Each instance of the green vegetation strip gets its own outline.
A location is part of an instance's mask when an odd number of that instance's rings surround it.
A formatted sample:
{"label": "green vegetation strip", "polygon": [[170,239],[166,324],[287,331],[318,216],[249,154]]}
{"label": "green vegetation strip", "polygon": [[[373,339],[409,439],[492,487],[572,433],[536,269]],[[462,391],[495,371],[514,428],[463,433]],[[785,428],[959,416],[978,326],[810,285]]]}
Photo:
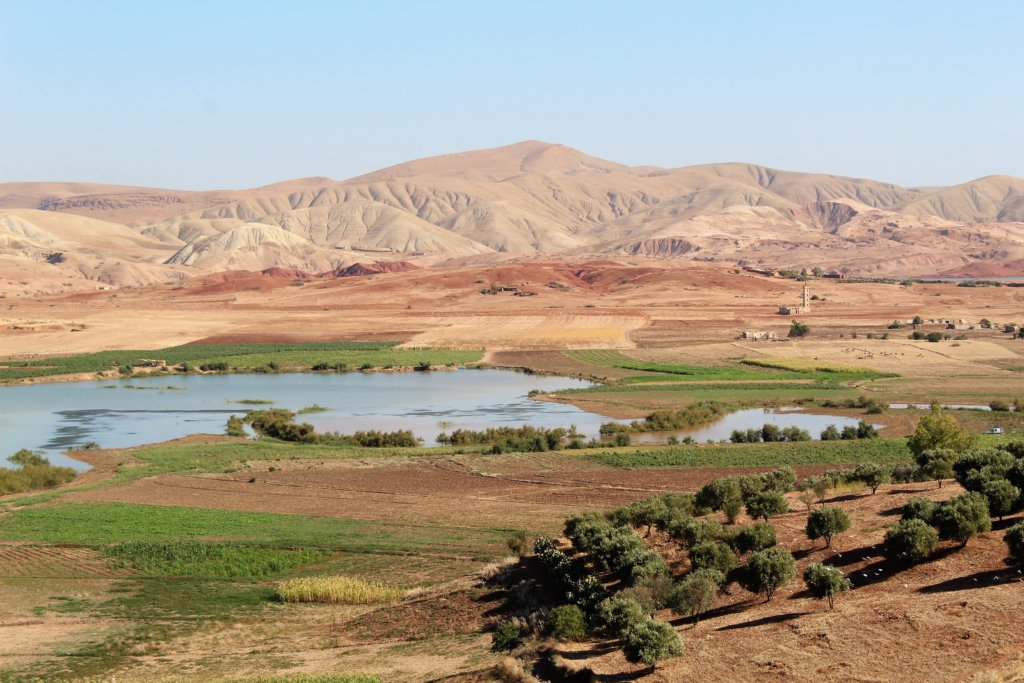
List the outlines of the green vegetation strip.
{"label": "green vegetation strip", "polygon": [[586,455],[587,459],[617,468],[684,467],[770,467],[786,465],[845,464],[864,462],[890,463],[910,460],[911,455],[905,439],[879,439],[871,440],[828,442],[789,442],[762,444],[733,444],[654,448],[650,449],[632,448]]}
{"label": "green vegetation strip", "polygon": [[475,362],[483,356],[481,350],[427,349],[396,349],[398,342],[338,342],[332,343],[215,345],[186,345],[154,350],[119,350],[61,356],[29,361],[3,361],[0,370],[0,381],[74,373],[102,372],[117,367],[141,366],[146,360],[163,360],[170,366],[196,366],[209,365],[232,370],[243,370],[268,367],[272,363],[281,368],[311,368],[318,365],[356,370],[362,367],[411,367],[425,365],[449,365]]}
{"label": "green vegetation strip", "polygon": [[[17,509],[0,518],[0,539],[95,545],[134,542],[166,543],[186,541],[216,541],[227,539],[243,544],[257,544],[279,548],[322,548],[350,552],[431,552],[462,553],[490,560],[503,552],[507,529],[469,528],[404,524],[299,515],[118,503],[61,503],[56,505]],[[134,551],[128,551],[129,557],[143,557]],[[160,566],[171,566],[172,560]]]}
{"label": "green vegetation strip", "polygon": [[[794,379],[845,381],[882,378],[895,376],[863,367],[842,366],[782,359],[747,359],[739,362],[744,364],[711,366],[650,362],[632,358],[616,351],[597,350],[566,351],[571,358],[595,365],[677,376],[677,381],[742,381],[780,379]],[[633,381],[656,381],[651,377],[629,378]]]}

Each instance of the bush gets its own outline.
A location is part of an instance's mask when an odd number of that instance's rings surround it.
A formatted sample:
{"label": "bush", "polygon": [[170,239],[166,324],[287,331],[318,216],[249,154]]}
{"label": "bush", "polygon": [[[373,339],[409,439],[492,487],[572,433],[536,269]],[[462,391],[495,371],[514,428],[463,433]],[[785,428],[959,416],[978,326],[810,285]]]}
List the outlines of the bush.
{"label": "bush", "polygon": [[826,547],[831,547],[833,537],[848,530],[851,525],[850,517],[845,511],[838,507],[823,507],[809,512],[806,528],[806,534],[811,541],[824,538],[826,542]]}
{"label": "bush", "polygon": [[1017,563],[1024,563],[1024,521],[1014,525],[1007,530],[1004,536],[1004,540],[1008,547],[1011,560]]}
{"label": "bush", "polygon": [[523,644],[523,630],[519,622],[509,619],[499,623],[492,635],[492,641],[491,650],[494,652],[509,652],[519,647]]}
{"label": "bush", "polygon": [[829,425],[820,433],[820,440],[825,441],[840,440],[840,433],[838,429],[835,425]]}
{"label": "bush", "polygon": [[907,563],[914,563],[921,562],[932,554],[937,546],[939,538],[937,531],[920,519],[914,519],[901,521],[885,533],[884,552],[887,558],[893,561]]}
{"label": "bush", "polygon": [[682,655],[684,650],[681,638],[669,624],[649,618],[643,621],[631,625],[622,632],[623,651],[627,660],[632,663],[643,663],[653,667],[661,660]]}
{"label": "bush", "polygon": [[810,327],[807,325],[796,320],[793,320],[788,334],[789,337],[798,338],[805,337],[810,331]]}
{"label": "bush", "polygon": [[563,605],[553,609],[549,615],[547,622],[547,626],[550,633],[559,640],[576,641],[583,639],[586,634],[586,622],[584,612],[576,605]]}
{"label": "bush", "polygon": [[746,568],[742,573],[740,582],[743,587],[754,593],[765,593],[769,602],[777,589],[791,581],[795,575],[795,560],[790,552],[780,547],[773,547],[765,550],[753,553],[748,560]]}
{"label": "bush", "polygon": [[244,428],[244,420],[238,416],[232,415],[227,420],[226,431],[227,435],[239,437],[246,435]]}
{"label": "bush", "polygon": [[668,600],[668,605],[674,614],[682,616],[690,616],[696,624],[700,617],[711,608],[718,590],[725,580],[723,575],[713,570],[704,569],[690,573],[676,585]]}
{"label": "bush", "polygon": [[991,530],[991,522],[987,500],[983,495],[973,492],[967,492],[947,501],[938,507],[933,514],[932,522],[937,528],[941,539],[957,540],[963,548],[969,539],[978,534]]}
{"label": "bush", "polygon": [[937,505],[932,500],[926,497],[913,497],[906,502],[902,509],[902,520],[907,520],[918,519],[930,525]]}
{"label": "bush", "polygon": [[819,563],[813,563],[806,567],[803,574],[803,579],[810,593],[818,599],[827,599],[830,610],[834,608],[834,597],[839,593],[852,589],[852,584],[839,569]]}
{"label": "bush", "polygon": [[519,530],[506,539],[506,545],[510,551],[514,553],[517,557],[522,558],[527,555],[531,546],[527,533],[525,531]]}
{"label": "bush", "polygon": [[752,519],[763,518],[766,523],[768,518],[775,515],[782,514],[789,511],[789,506],[784,496],[780,493],[772,491],[767,491],[754,494],[746,501],[746,510]]}

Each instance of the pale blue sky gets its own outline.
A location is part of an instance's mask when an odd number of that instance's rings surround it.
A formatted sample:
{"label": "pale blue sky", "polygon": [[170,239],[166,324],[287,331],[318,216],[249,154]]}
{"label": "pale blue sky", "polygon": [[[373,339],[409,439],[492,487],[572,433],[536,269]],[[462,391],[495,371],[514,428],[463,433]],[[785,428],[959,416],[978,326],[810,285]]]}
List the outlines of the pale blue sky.
{"label": "pale blue sky", "polygon": [[995,173],[1024,175],[1024,3],[1012,1],[764,2],[494,2],[108,1],[0,0],[0,180],[75,180],[196,189],[249,187],[301,176],[326,175],[341,179],[410,159],[531,139],[559,142],[621,163],[675,166],[721,161],[748,161],[788,169],[876,178],[907,185],[951,184]]}

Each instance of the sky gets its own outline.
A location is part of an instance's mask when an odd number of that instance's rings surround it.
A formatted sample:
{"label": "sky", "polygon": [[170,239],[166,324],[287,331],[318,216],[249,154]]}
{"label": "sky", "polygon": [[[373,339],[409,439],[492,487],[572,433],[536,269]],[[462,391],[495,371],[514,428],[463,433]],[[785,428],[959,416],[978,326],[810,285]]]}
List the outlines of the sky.
{"label": "sky", "polygon": [[672,167],[739,160],[792,170],[866,177],[912,186],[955,184],[990,174],[1024,175],[1024,4],[1017,1],[766,2],[721,0],[660,2],[444,1],[117,1],[0,0],[0,181],[81,181],[189,189],[244,188],[310,175],[343,179],[416,158],[536,139],[559,143],[620,163]]}

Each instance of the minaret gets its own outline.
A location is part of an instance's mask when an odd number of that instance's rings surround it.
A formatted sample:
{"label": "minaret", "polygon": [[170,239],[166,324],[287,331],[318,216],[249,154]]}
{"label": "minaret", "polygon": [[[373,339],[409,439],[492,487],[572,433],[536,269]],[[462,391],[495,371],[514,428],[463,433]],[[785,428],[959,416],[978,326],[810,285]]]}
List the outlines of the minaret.
{"label": "minaret", "polygon": [[809,288],[808,284],[804,284],[803,289],[803,307],[805,311],[809,311],[810,307]]}

